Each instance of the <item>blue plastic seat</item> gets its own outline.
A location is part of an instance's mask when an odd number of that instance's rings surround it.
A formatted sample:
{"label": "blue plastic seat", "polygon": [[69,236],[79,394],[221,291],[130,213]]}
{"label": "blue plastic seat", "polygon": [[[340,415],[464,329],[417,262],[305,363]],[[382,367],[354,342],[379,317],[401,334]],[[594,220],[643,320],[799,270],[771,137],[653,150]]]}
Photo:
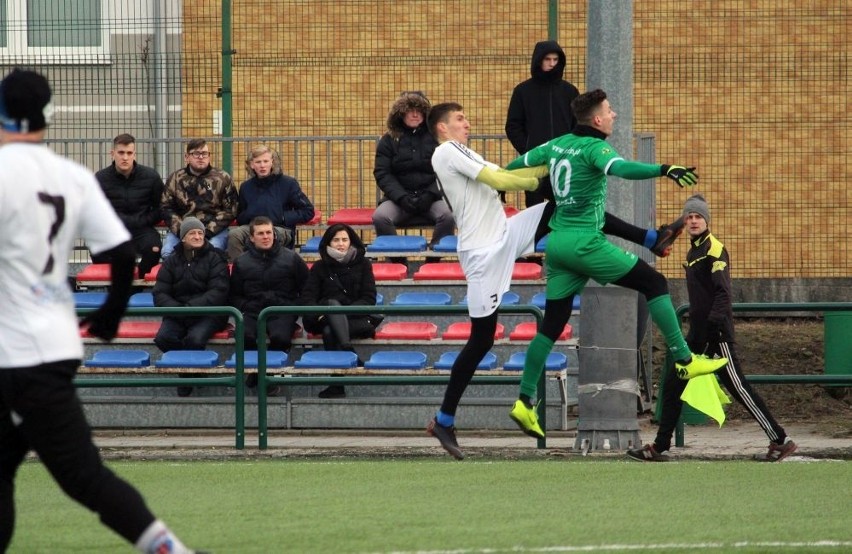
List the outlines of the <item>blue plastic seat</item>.
{"label": "blue plastic seat", "polygon": [[397,295],[395,299],[391,302],[391,305],[408,305],[425,306],[450,305],[452,301],[450,294],[445,292],[404,292]]}
{"label": "blue plastic seat", "polygon": [[208,368],[215,367],[219,361],[219,356],[217,352],[205,350],[175,350],[164,353],[160,359],[155,362],[155,367],[185,367]]}
{"label": "blue plastic seat", "polygon": [[374,241],[367,247],[367,252],[421,252],[426,250],[427,244],[426,238],[421,236],[391,235],[376,236]]}
{"label": "blue plastic seat", "polygon": [[[545,309],[546,293],[540,292],[533,296],[531,300],[531,304],[543,310]],[[572,310],[576,311],[580,309],[580,295],[575,295],[573,301]]]}
{"label": "blue plastic seat", "polygon": [[[434,366],[437,369],[451,369],[459,354],[459,351],[443,352]],[[492,352],[488,352],[478,364],[476,369],[486,370],[495,369],[497,364],[497,356]]]}
{"label": "blue plastic seat", "polygon": [[425,353],[416,351],[379,351],[373,353],[369,360],[365,362],[364,367],[368,369],[409,369],[413,370],[426,368],[427,356]]}
{"label": "blue plastic seat", "polygon": [[547,240],[549,235],[546,235],[543,237],[536,243],[535,248],[535,252],[538,253],[544,253],[546,250]]}
{"label": "blue plastic seat", "polygon": [[107,292],[74,292],[73,295],[75,306],[77,308],[99,308],[105,301],[107,296]]}
{"label": "blue plastic seat", "polygon": [[384,298],[382,294],[381,293],[377,293],[376,296],[376,305],[383,305],[384,303]]}
{"label": "blue plastic seat", "polygon": [[350,351],[322,351],[312,350],[304,353],[301,358],[294,363],[295,368],[318,368],[341,369],[354,368],[357,364],[357,354]]}
{"label": "blue plastic seat", "polygon": [[137,307],[154,307],[153,293],[149,292],[139,292],[141,293],[136,293],[131,296],[128,303],[128,307],[134,308]]}
{"label": "blue plastic seat", "polygon": [[[567,368],[567,357],[565,354],[558,352],[551,352],[548,356],[545,366],[545,370],[552,371],[559,370]],[[508,361],[504,364],[503,369],[508,370],[523,370],[526,354],[526,352],[516,352],[511,355]]]}
{"label": "blue plastic seat", "polygon": [[[508,291],[503,295],[500,306],[518,305],[520,301],[520,297],[516,292]],[[468,303],[467,295],[465,295],[460,302],[460,305],[467,305]]]}
{"label": "blue plastic seat", "polygon": [[319,253],[319,245],[322,237],[316,236],[308,239],[306,243],[300,247],[300,253]]}
{"label": "blue plastic seat", "polygon": [[[288,353],[281,351],[268,350],[266,354],[267,368],[280,368],[285,366],[288,360]],[[244,367],[258,367],[258,351],[254,350],[249,350],[244,352]],[[230,368],[236,367],[236,352],[224,363],[225,367]]]}
{"label": "blue plastic seat", "polygon": [[92,358],[83,362],[86,367],[146,367],[150,365],[150,356],[148,352],[141,350],[101,350],[93,353]]}
{"label": "blue plastic seat", "polygon": [[436,252],[453,253],[457,252],[458,241],[458,237],[455,235],[448,235],[443,237],[433,246],[433,250]]}

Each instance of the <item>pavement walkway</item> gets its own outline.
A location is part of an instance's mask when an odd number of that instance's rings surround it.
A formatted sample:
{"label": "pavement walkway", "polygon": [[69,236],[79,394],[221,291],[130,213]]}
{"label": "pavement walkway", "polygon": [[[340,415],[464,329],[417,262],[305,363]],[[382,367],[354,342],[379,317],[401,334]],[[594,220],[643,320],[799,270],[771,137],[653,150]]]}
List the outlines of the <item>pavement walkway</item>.
{"label": "pavement walkway", "polygon": [[[225,430],[130,430],[118,431],[96,430],[95,440],[105,458],[190,458],[195,459],[325,457],[403,457],[446,456],[435,439],[423,433],[409,430],[393,431],[331,431],[269,430],[267,450],[259,450],[256,430],[248,429],[244,449],[237,451],[235,435]],[[749,459],[766,453],[768,441],[758,425],[748,422],[731,422],[720,429],[714,425],[687,426],[685,430],[685,446],[669,452],[672,459]],[[538,449],[535,441],[518,432],[459,430],[457,436],[461,447],[468,458],[505,457],[582,456],[581,452],[573,450],[576,432],[550,432],[546,449]],[[798,451],[786,461],[807,461],[826,458],[852,460],[852,434],[848,428],[842,432],[834,432],[814,423],[788,424],[785,428],[798,446]],[[643,443],[653,439],[655,427],[642,422],[640,434]],[[588,456],[623,457],[623,451],[589,451]]]}

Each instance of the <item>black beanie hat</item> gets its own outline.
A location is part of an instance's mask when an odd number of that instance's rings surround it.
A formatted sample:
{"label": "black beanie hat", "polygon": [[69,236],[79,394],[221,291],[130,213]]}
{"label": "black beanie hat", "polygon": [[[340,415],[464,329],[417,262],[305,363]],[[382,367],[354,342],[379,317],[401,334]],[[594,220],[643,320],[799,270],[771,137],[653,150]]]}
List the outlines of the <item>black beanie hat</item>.
{"label": "black beanie hat", "polygon": [[7,131],[25,133],[42,130],[48,125],[53,112],[53,108],[50,102],[52,93],[46,78],[38,73],[32,71],[15,68],[0,83],[0,127]]}

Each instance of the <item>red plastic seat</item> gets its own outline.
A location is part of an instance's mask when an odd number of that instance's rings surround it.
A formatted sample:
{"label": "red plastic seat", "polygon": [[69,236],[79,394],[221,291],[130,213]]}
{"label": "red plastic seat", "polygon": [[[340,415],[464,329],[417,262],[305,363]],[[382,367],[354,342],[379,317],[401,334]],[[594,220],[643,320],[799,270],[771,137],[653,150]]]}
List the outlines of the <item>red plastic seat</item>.
{"label": "red plastic seat", "polygon": [[[442,335],[442,339],[447,340],[465,340],[469,339],[471,332],[471,322],[454,322],[448,326],[446,331]],[[505,329],[503,324],[497,322],[497,324],[494,336],[495,339],[502,339],[505,335]]]}
{"label": "red plastic seat", "polygon": [[[407,277],[407,268],[404,264],[396,263],[376,263],[372,264],[375,281],[399,281]],[[425,264],[428,265],[435,265],[433,264]]]}
{"label": "red plastic seat", "polygon": [[[532,340],[537,332],[537,326],[536,322],[524,322],[517,325],[511,332],[509,336],[510,340]],[[573,334],[572,326],[570,324],[566,324],[562,332],[559,336],[557,340],[567,340],[571,338]]]}
{"label": "red plastic seat", "polygon": [[507,217],[511,217],[515,215],[520,212],[520,210],[512,206],[505,205],[504,208],[504,212]]}
{"label": "red plastic seat", "polygon": [[344,223],[350,225],[372,225],[372,215],[376,208],[344,208],[333,213],[328,219],[327,224],[332,225],[338,223]]}
{"label": "red plastic seat", "polygon": [[514,264],[512,276],[512,280],[534,280],[542,278],[542,266],[538,264],[530,262],[518,262]]}
{"label": "red plastic seat", "polygon": [[429,340],[437,338],[438,334],[438,329],[436,324],[429,322],[391,322],[385,324],[377,330],[375,337],[377,339],[425,340]]}
{"label": "red plastic seat", "polygon": [[465,280],[463,271],[459,262],[442,262],[438,263],[423,264],[413,275],[414,280]]}
{"label": "red plastic seat", "polygon": [[[76,280],[81,282],[90,281],[111,281],[111,265],[107,263],[105,264],[90,264],[83,268],[76,276]],[[134,269],[134,278],[136,278],[136,269]]]}
{"label": "red plastic seat", "polygon": [[302,225],[317,225],[321,223],[322,217],[322,212],[319,210],[315,209],[314,217],[310,220],[306,222],[301,224]]}
{"label": "red plastic seat", "polygon": [[163,264],[157,264],[148,272],[144,276],[144,281],[155,281],[158,273],[162,265]]}

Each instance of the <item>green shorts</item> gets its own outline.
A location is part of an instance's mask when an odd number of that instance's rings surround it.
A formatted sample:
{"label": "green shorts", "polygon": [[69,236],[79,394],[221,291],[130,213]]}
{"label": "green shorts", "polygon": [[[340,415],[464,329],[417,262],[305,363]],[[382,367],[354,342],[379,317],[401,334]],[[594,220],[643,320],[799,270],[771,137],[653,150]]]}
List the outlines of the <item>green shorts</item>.
{"label": "green shorts", "polygon": [[548,237],[546,251],[546,295],[548,299],[561,299],[581,292],[590,278],[602,284],[606,284],[616,281],[628,273],[638,263],[638,258],[635,254],[622,250],[607,240],[605,234],[567,231],[553,231]]}

